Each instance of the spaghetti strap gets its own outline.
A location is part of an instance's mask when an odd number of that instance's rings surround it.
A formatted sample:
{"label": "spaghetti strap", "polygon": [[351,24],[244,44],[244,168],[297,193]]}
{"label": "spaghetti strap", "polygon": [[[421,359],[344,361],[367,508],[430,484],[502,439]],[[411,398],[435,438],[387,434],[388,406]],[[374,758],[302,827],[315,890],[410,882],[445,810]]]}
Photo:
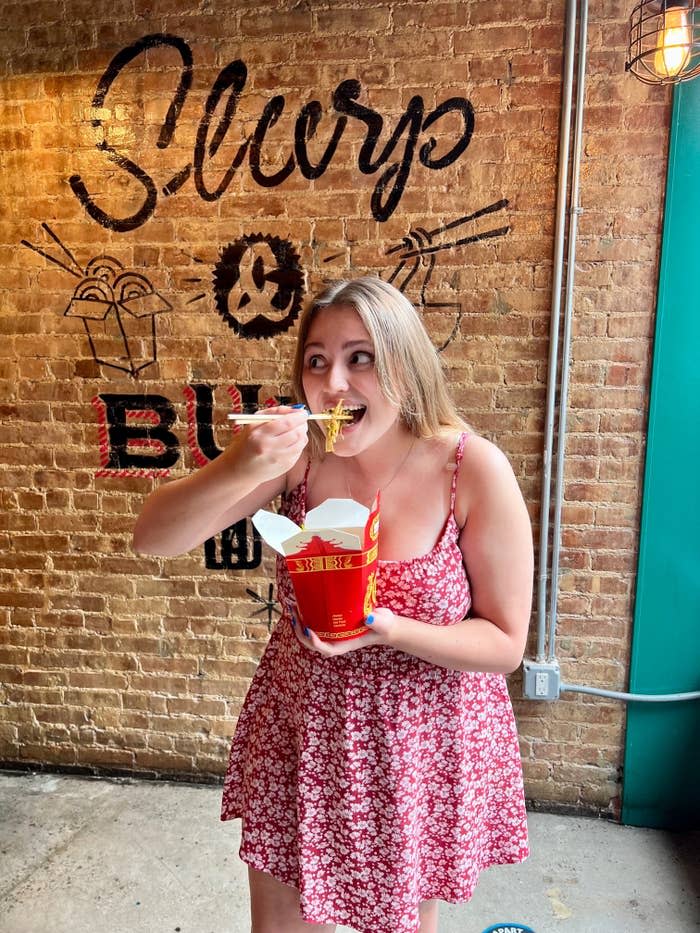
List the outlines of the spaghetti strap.
{"label": "spaghetti strap", "polygon": [[451,490],[450,508],[452,513],[454,513],[457,483],[459,470],[463,457],[464,446],[468,436],[468,432],[464,432],[459,435],[455,456],[455,466],[452,479]]}
{"label": "spaghetti strap", "polygon": [[307,462],[302,480],[293,488],[283,492],[283,501],[286,502],[296,495],[301,494],[303,502],[306,502],[308,476],[312,461],[310,457]]}
{"label": "spaghetti strap", "polygon": [[302,482],[305,490],[307,484],[309,472],[312,464],[312,460],[309,456],[305,470],[303,480]]}
{"label": "spaghetti strap", "polygon": [[299,493],[304,506],[304,514],[306,514],[308,497],[308,478],[313,459],[309,456],[304,473],[303,479],[299,486]]}

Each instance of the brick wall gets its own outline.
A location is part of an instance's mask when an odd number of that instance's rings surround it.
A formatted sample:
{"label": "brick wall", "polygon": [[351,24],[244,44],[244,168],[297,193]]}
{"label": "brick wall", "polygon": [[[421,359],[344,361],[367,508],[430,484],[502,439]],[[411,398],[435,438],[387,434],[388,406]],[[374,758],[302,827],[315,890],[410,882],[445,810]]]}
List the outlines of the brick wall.
{"label": "brick wall", "polygon": [[[197,467],[227,442],[229,408],[285,395],[297,306],[326,279],[373,271],[398,283],[419,306],[448,369],[456,398],[468,421],[507,451],[537,522],[539,504],[563,34],[563,2],[285,3],[164,0],[3,0],[1,123],[2,470],[0,758],[6,763],[184,775],[202,779],[222,773],[235,718],[268,634],[266,601],[273,563],[242,526],[184,557],[160,561],[132,554],[129,535],[143,498],[157,483]],[[626,684],[670,97],[624,76],[627,4],[594,1],[590,12],[589,69],[565,494],[558,654],[566,680],[623,689]],[[523,701],[517,674],[510,681],[521,732],[529,796],[538,804],[616,813],[624,724],[620,704],[570,694],[554,705]]]}

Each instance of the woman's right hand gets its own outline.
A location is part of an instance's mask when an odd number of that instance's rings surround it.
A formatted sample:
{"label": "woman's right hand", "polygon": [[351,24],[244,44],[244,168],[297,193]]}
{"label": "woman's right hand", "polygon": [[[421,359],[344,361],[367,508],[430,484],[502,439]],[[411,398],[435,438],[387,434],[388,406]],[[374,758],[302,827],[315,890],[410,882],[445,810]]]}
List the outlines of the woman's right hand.
{"label": "woman's right hand", "polygon": [[279,413],[279,417],[244,428],[222,454],[191,474],[160,487],[151,494],[145,502],[134,529],[134,549],[140,553],[162,556],[172,556],[186,552],[224,528],[265,506],[284,489],[286,473],[293,468],[301,456],[307,443],[308,411],[285,406],[269,409],[272,414]]}
{"label": "woman's right hand", "polygon": [[304,408],[295,408],[288,406],[276,406],[264,410],[278,416],[269,421],[244,427],[242,439],[231,446],[236,449],[236,464],[238,468],[244,470],[260,484],[277,478],[287,473],[298,461],[306,446],[308,438],[308,411]]}

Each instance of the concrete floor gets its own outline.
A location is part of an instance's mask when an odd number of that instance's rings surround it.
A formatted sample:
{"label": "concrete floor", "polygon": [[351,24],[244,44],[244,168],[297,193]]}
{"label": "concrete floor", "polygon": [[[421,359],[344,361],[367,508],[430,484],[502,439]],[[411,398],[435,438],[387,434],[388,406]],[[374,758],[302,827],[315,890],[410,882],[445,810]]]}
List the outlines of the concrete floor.
{"label": "concrete floor", "polygon": [[[246,869],[237,857],[238,822],[219,823],[219,787],[0,772],[0,933],[249,933]],[[440,933],[480,933],[498,922],[519,922],[539,933],[694,933],[700,931],[700,833],[676,834],[626,827],[595,820],[530,813],[532,856],[525,864],[487,870],[470,905],[441,905]]]}

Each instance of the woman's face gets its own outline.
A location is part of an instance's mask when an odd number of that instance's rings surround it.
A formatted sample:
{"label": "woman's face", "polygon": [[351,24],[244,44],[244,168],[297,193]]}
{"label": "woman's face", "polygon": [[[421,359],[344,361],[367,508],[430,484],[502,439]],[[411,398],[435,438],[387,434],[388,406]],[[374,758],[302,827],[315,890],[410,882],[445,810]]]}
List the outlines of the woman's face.
{"label": "woman's face", "polygon": [[340,401],[353,412],[354,421],[344,423],[341,438],[336,442],[335,451],[339,456],[352,456],[365,450],[386,434],[398,422],[399,408],[388,400],[380,389],[376,373],[374,347],[369,334],[355,309],[347,305],[326,307],[317,313],[309,330],[305,348],[302,380],[305,393],[311,411],[317,413],[332,408]]}

